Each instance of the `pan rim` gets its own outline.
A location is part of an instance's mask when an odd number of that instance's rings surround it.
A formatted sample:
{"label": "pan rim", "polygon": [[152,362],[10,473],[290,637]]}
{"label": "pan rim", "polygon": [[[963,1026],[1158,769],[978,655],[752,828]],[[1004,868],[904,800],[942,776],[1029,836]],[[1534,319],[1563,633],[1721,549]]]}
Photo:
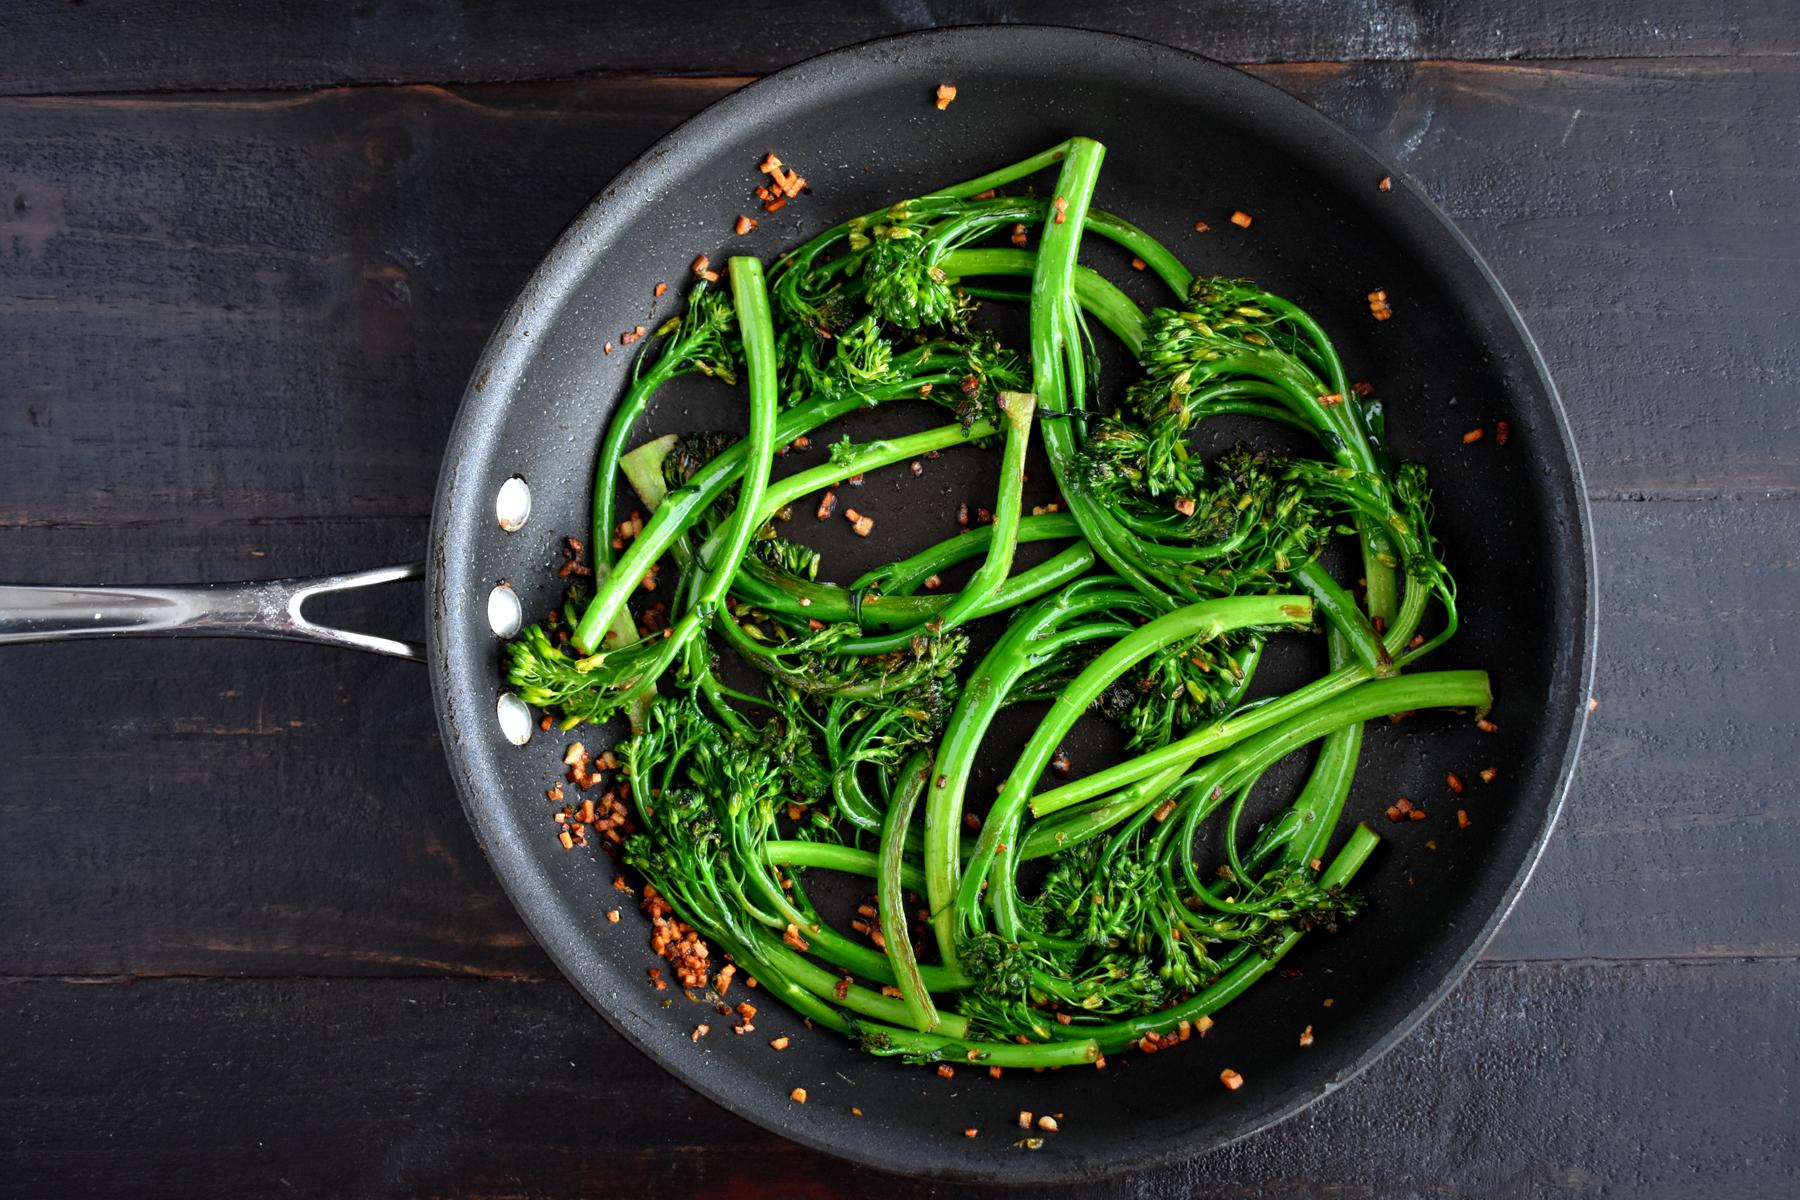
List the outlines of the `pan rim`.
{"label": "pan rim", "polygon": [[[1076,1159],[999,1156],[975,1166],[901,1160],[880,1150],[881,1141],[845,1142],[779,1119],[780,1110],[747,1110],[709,1080],[708,1064],[675,1060],[612,1011],[575,965],[569,930],[536,898],[523,854],[462,749],[461,708],[452,678],[454,661],[471,653],[468,640],[448,633],[449,620],[468,603],[453,590],[453,581],[467,574],[449,514],[477,483],[458,471],[463,450],[524,368],[528,346],[520,334],[536,314],[564,300],[588,261],[587,243],[612,216],[614,202],[652,177],[678,141],[704,126],[755,118],[758,98],[774,90],[838,71],[860,60],[891,57],[899,46],[927,50],[1017,38],[1052,45],[1067,39],[1195,73],[1235,97],[1276,110],[1278,117],[1378,174],[1405,179],[1351,132],[1280,88],[1198,54],[1133,36],[1051,25],[960,25],[863,41],[809,58],[737,89],[675,127],[621,170],[566,228],[501,318],[480,356],[452,427],[433,507],[428,568],[427,657],[436,712],[457,791],[478,840],[521,918],[562,974],[612,1027],[662,1068],[713,1102],[771,1132],[836,1157],[892,1173],[968,1182],[1053,1183],[1093,1180],[1191,1158],[1227,1146],[1286,1121],[1365,1071],[1407,1037],[1462,983],[1515,905],[1538,865],[1568,796],[1586,727],[1597,654],[1596,556],[1585,481],[1561,395],[1517,308],[1474,246],[1420,188],[1407,188],[1418,214],[1396,218],[1410,235],[1446,240],[1453,255],[1470,266],[1515,344],[1525,374],[1539,387],[1562,457],[1540,442],[1536,452],[1566,473],[1570,489],[1570,614],[1579,631],[1555,650],[1572,652],[1574,663],[1561,682],[1573,716],[1541,819],[1509,884],[1428,993],[1361,1051],[1347,1067],[1271,1109],[1227,1126],[1196,1129],[1192,1137],[1167,1144],[1120,1146]],[[1553,747],[1560,730],[1550,725],[1545,737]]]}

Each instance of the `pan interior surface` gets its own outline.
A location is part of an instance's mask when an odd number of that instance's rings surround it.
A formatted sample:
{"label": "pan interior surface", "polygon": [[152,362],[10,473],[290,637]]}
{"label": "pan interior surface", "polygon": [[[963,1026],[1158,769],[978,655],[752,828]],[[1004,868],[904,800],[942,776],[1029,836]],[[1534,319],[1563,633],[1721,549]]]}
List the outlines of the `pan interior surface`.
{"label": "pan interior surface", "polygon": [[[750,86],[682,126],[621,175],[564,235],[496,331],[472,380],[447,452],[432,536],[430,662],[447,752],[475,830],[535,936],[602,1015],[676,1075],[738,1114],[824,1151],[898,1172],[964,1179],[1067,1182],[1201,1152],[1279,1120],[1339,1085],[1405,1034],[1465,971],[1521,889],[1555,818],[1578,744],[1592,657],[1591,557],[1580,477],[1554,391],[1512,308],[1476,257],[1433,207],[1401,180],[1385,194],[1375,183],[1390,172],[1352,137],[1291,98],[1228,68],[1139,40],[1066,30],[1012,27],[909,35],[829,54]],[[1426,665],[1491,671],[1498,734],[1442,714],[1371,726],[1346,817],[1373,825],[1385,843],[1356,882],[1369,908],[1341,935],[1313,934],[1269,978],[1219,1015],[1210,1036],[1164,1053],[1041,1075],[962,1068],[953,1079],[867,1056],[760,995],[756,1035],[733,1038],[710,1007],[649,986],[646,929],[605,853],[561,848],[545,797],[570,739],[608,744],[591,729],[512,745],[495,723],[500,648],[486,615],[490,590],[509,579],[532,621],[559,601],[560,539],[586,533],[593,451],[630,369],[631,352],[602,353],[602,343],[674,313],[696,254],[778,253],[834,221],[1028,155],[1077,133],[1109,147],[1096,203],[1148,228],[1199,273],[1249,277],[1308,308],[1334,337],[1353,378],[1371,380],[1385,403],[1394,456],[1426,463],[1438,497],[1437,533],[1460,589],[1464,631]],[[984,501],[991,469],[976,451],[935,461],[925,478],[871,479],[857,505],[878,518],[882,544],[861,547],[802,512],[796,536],[820,546],[835,579],[953,533],[957,500]],[[662,396],[645,427],[652,432],[743,427],[730,394],[703,380]],[[756,164],[772,150],[805,175],[813,190],[774,215],[755,208]],[[496,488],[515,475],[529,482],[534,507],[525,528],[506,533],[493,518]],[[1119,257],[1092,246],[1086,256],[1147,307],[1171,299]],[[1019,1110],[1064,1115],[1037,1151],[1017,1147]],[[858,429],[920,428],[944,417],[903,404]],[[1495,767],[1498,781],[1458,800],[1445,791],[1445,774]],[[1389,826],[1382,811],[1402,794],[1432,813],[1428,821]],[[1464,431],[1505,420],[1511,441],[1463,444]],[[1104,738],[1075,748],[1079,769],[1104,766]],[[1374,322],[1365,294],[1386,289],[1394,319]],[[960,89],[947,112],[930,102],[940,81]],[[761,218],[754,235],[732,236],[739,212]],[[1245,1076],[1241,1091],[1218,1085],[1225,1067]],[[1247,231],[1228,223],[1234,209],[1254,216]],[[778,1054],[766,1042],[784,1032],[794,1040]],[[670,288],[650,318],[654,284]]]}

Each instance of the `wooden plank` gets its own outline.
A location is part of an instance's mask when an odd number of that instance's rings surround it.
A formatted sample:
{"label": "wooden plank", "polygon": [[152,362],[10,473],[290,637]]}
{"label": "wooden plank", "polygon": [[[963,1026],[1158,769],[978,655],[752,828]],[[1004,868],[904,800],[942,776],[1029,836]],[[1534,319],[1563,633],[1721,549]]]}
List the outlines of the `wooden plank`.
{"label": "wooden plank", "polygon": [[[4,404],[11,448],[0,508],[6,522],[397,515],[423,512],[448,419],[488,327],[558,230],[609,175],[656,136],[730,86],[717,80],[332,91],[285,99],[0,101],[0,170],[10,202],[0,207],[0,338],[12,361]],[[1789,121],[1740,122],[1741,114],[1775,113],[1800,80],[1800,62],[1562,66],[1283,67],[1262,73],[1349,124],[1413,174],[1456,218],[1516,297],[1561,382],[1596,496],[1792,495],[1800,478],[1800,420],[1788,399],[1800,381],[1800,359],[1766,314],[1800,309],[1790,230],[1800,226],[1800,135]]]}
{"label": "wooden plank", "polygon": [[[0,1194],[174,1197],[384,1195],[878,1196],[920,1200],[943,1190],[850,1167],[766,1134],[684,1089],[614,1035],[565,985],[491,982],[247,980],[76,986],[50,981],[0,983],[0,1065],[9,1084],[0,1094]],[[1791,1111],[1800,964],[1789,960],[1481,968],[1418,1032],[1364,1075],[1287,1125],[1189,1163],[1059,1195],[1374,1197],[1628,1193],[1639,1200],[1724,1194],[1742,1200],[1791,1195],[1800,1163]],[[972,1085],[947,1103],[946,1121],[1004,1126],[998,1100]],[[864,1086],[872,1136],[880,1136],[880,1090]],[[1080,1138],[1081,1114],[1068,1113],[1060,1138]],[[1014,1196],[1012,1191],[957,1188],[957,1195]]]}
{"label": "wooden plank", "polygon": [[693,5],[674,35],[662,7],[639,0],[604,7],[554,0],[522,7],[468,0],[380,5],[346,14],[329,6],[298,7],[272,28],[267,12],[218,0],[170,7],[134,0],[84,7],[43,2],[14,7],[0,51],[0,94],[193,89],[299,88],[350,82],[467,82],[550,78],[603,71],[762,73],[841,45],[935,25],[1029,22],[1094,27],[1158,40],[1226,61],[1485,59],[1791,53],[1800,43],[1778,0],[1668,0],[1632,10],[1560,0],[1507,4],[1492,0],[1433,9],[1394,0],[1362,0],[1333,6],[1281,0],[1232,5],[1094,6],[1063,0],[875,6],[769,2]]}
{"label": "wooden plank", "polygon": [[[17,706],[0,726],[0,761],[10,765],[0,802],[9,865],[0,882],[0,971],[25,975],[196,974],[230,973],[547,975],[550,971],[500,892],[465,825],[441,760],[423,671],[407,664],[301,646],[213,642],[143,642],[7,648],[7,680],[37,703]],[[1597,506],[1605,620],[1599,699],[1585,759],[1548,857],[1492,952],[1500,959],[1686,957],[1800,953],[1792,912],[1769,899],[1794,893],[1800,852],[1786,767],[1800,757],[1800,692],[1791,672],[1800,534],[1793,503],[1607,503]],[[401,559],[423,533],[418,522],[363,522],[299,526],[222,525],[179,552],[153,529],[0,530],[0,562],[107,564],[120,580],[156,573],[297,573]],[[411,599],[398,587],[360,613],[372,628],[400,629]],[[548,839],[552,806],[533,793],[518,802],[541,807]],[[1714,565],[1702,578],[1686,568],[1695,561]]]}

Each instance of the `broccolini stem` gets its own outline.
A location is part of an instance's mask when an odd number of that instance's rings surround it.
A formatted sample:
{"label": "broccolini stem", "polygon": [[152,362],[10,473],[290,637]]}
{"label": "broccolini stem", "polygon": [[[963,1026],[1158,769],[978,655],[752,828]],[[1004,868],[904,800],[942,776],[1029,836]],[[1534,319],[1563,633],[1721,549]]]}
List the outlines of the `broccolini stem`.
{"label": "broccolini stem", "polygon": [[[848,590],[855,592],[877,587],[882,601],[910,595],[930,576],[966,559],[985,552],[994,535],[993,525],[987,524],[970,528],[914,555],[863,574],[848,584]],[[1044,540],[1079,538],[1079,530],[1071,517],[1062,512],[1021,517],[1018,528],[1018,540],[1022,543]]]}
{"label": "broccolini stem", "polygon": [[[1142,348],[1144,317],[1142,310],[1122,291],[1102,276],[1088,268],[1078,266],[1073,270],[1072,285],[1078,303],[1118,338],[1136,356]],[[945,257],[942,267],[953,280],[974,277],[1031,277],[1034,273],[1038,254],[1028,250],[982,248],[958,250]]]}
{"label": "broccolini stem", "polygon": [[1249,596],[1206,601],[1160,616],[1109,647],[1061,691],[1029,740],[987,818],[975,852],[964,872],[956,906],[966,920],[975,913],[984,879],[991,883],[988,900],[994,907],[1001,935],[1016,942],[1022,935],[1013,906],[1016,897],[1011,882],[1017,828],[1029,796],[1068,730],[1115,679],[1145,658],[1176,643],[1194,640],[1211,640],[1233,630],[1251,626],[1302,625],[1312,620],[1312,602],[1298,596]]}
{"label": "broccolini stem", "polygon": [[959,843],[965,789],[979,746],[1011,690],[1032,667],[1037,643],[1063,624],[1092,612],[1129,608],[1140,602],[1136,594],[1118,589],[1115,582],[1102,578],[1074,583],[1056,597],[1042,601],[1014,619],[992,649],[972,671],[941,736],[926,806],[924,858],[927,901],[943,962],[958,964],[956,920],[953,907],[963,867]]}
{"label": "broccolini stem", "polygon": [[[738,441],[708,462],[683,486],[671,492],[617,563],[605,582],[597,585],[596,594],[582,615],[572,639],[581,653],[592,653],[599,636],[651,568],[697,517],[721,497],[742,473],[748,448],[747,441]],[[774,443],[782,445],[831,421],[872,404],[917,398],[921,379],[911,378],[864,395],[854,393],[804,403],[779,415],[775,427]]]}
{"label": "broccolini stem", "polygon": [[1317,610],[1344,639],[1353,656],[1377,679],[1395,674],[1397,670],[1380,636],[1349,593],[1331,577],[1316,559],[1303,564],[1291,573],[1294,580],[1312,599]]}
{"label": "broccolini stem", "polygon": [[[835,843],[797,840],[769,840],[764,843],[764,858],[771,866],[814,867],[873,879],[877,877],[880,867],[878,856],[871,851]],[[916,864],[903,862],[901,869],[901,885],[908,890],[923,894],[925,887],[925,877],[922,868]]]}
{"label": "broccolini stem", "polygon": [[[1032,797],[1032,815],[1041,818],[1174,767],[1182,769],[1202,757],[1219,751],[1372,678],[1361,664],[1352,662],[1286,695],[1256,703],[1195,729],[1174,742]],[[1384,638],[1389,655],[1404,663],[1400,653],[1414,634],[1425,607],[1425,588],[1409,588],[1395,622]]]}
{"label": "broccolini stem", "polygon": [[925,788],[930,760],[923,749],[915,750],[903,766],[884,820],[879,849],[880,872],[877,879],[877,901],[885,952],[913,1025],[921,1033],[931,1033],[940,1025],[940,1016],[923,981],[912,944],[903,885],[903,866],[906,832],[921,793]]}
{"label": "broccolini stem", "polygon": [[[937,636],[986,613],[1008,578],[1017,545],[1017,532],[1021,516],[1025,463],[1036,399],[1028,393],[1001,392],[997,398],[1007,428],[999,474],[992,534],[985,559],[966,584],[926,626]],[[906,646],[914,636],[911,630],[898,630],[888,634],[864,637],[838,644],[839,653],[866,655],[888,653]]]}

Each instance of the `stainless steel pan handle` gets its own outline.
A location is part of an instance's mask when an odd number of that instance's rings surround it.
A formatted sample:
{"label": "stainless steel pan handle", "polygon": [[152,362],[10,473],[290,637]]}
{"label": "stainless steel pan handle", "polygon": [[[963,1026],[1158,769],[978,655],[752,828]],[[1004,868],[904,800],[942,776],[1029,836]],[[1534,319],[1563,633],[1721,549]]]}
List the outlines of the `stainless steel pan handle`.
{"label": "stainless steel pan handle", "polygon": [[422,644],[319,625],[307,620],[302,610],[309,597],[424,577],[424,565],[410,564],[332,576],[190,586],[102,587],[67,587],[0,584],[0,644],[120,636],[212,636],[270,638],[311,642],[424,661]]}

